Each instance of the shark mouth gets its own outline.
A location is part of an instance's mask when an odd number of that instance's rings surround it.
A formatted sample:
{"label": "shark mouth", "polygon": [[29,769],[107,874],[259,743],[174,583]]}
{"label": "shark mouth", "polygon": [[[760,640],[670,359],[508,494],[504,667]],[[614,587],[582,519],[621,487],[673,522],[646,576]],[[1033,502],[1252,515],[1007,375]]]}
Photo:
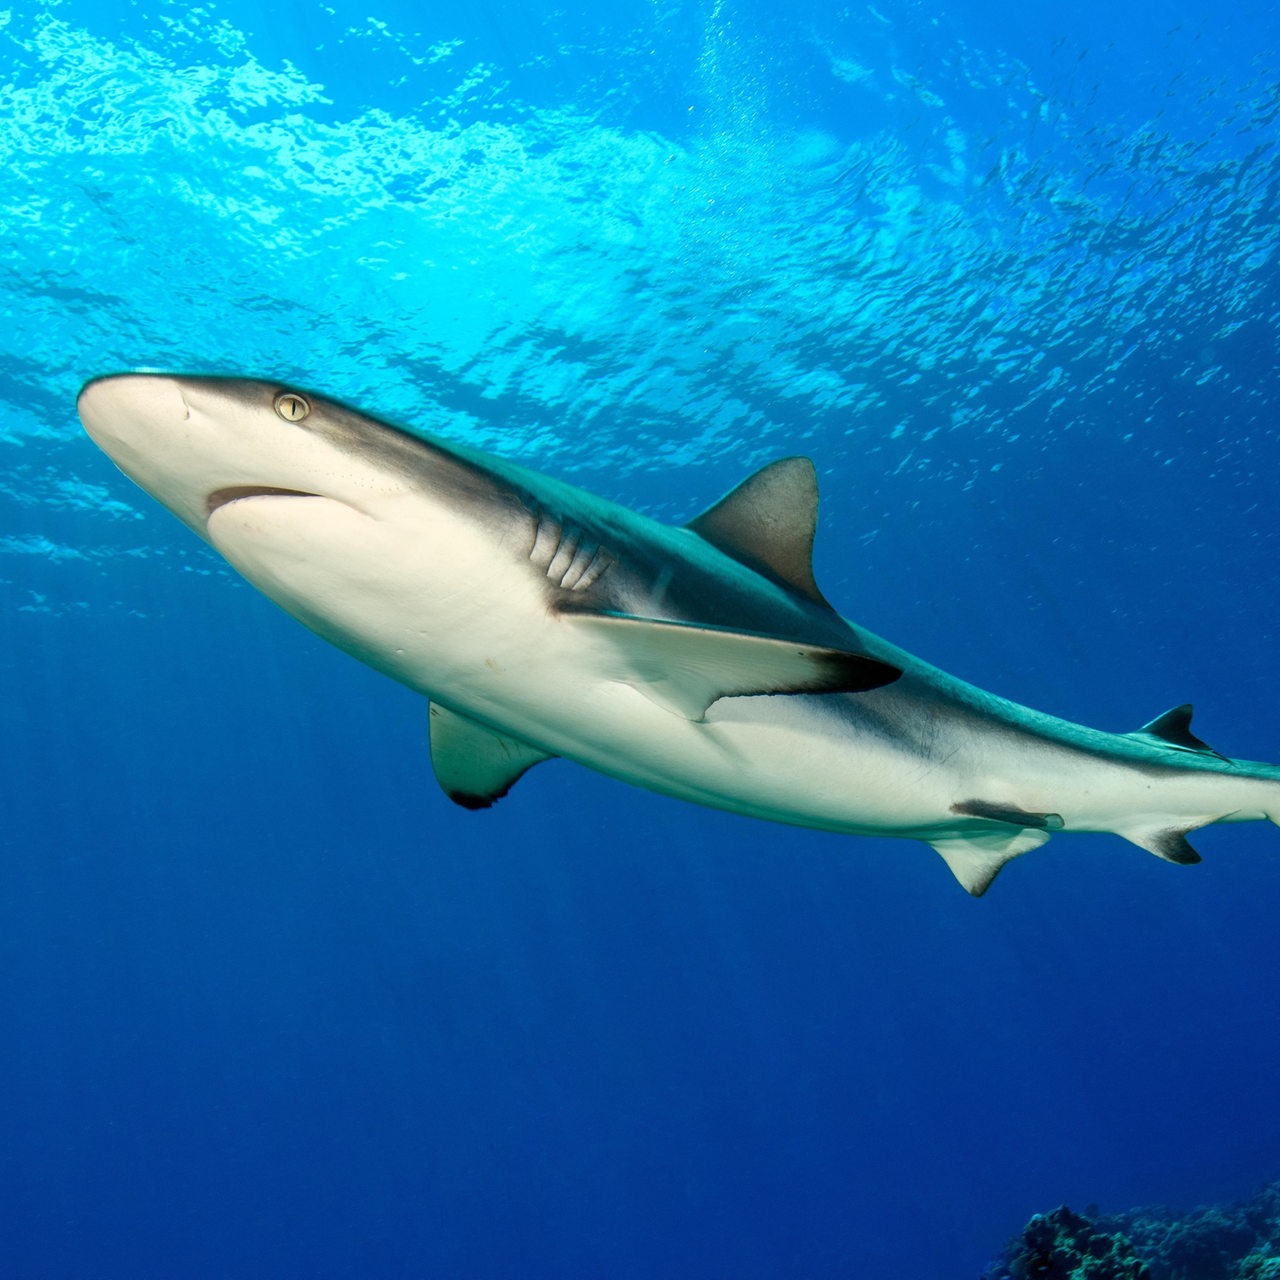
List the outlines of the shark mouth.
{"label": "shark mouth", "polygon": [[218,509],[238,501],[260,497],[293,497],[308,498],[320,496],[311,492],[272,486],[234,486],[217,490],[209,495],[206,503],[207,515],[212,516]]}

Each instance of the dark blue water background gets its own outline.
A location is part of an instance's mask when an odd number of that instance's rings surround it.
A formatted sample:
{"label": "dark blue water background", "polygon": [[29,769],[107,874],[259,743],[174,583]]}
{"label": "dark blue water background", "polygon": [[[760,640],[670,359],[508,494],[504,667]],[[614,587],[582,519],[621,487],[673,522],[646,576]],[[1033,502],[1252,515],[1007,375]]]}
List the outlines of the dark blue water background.
{"label": "dark blue water background", "polygon": [[844,613],[961,676],[1042,709],[1121,731],[1194,698],[1199,733],[1233,756],[1280,759],[1277,645],[1280,167],[1276,20],[1270,4],[1123,5],[659,3],[273,6],[66,1],[0,14],[0,734],[0,1272],[21,1277],[970,1277],[1030,1212],[1057,1204],[1213,1201],[1279,1176],[1280,832],[1258,824],[1202,833],[1203,866],[1175,869],[1112,837],[1062,837],[1010,867],[984,901],[970,901],[924,846],[795,832],[654,798],[564,763],[547,764],[486,815],[454,809],[431,779],[421,701],[304,633],[124,480],[77,430],[73,397],[85,377],[137,366],[243,372],[295,381],[529,463],[673,521],[686,519],[771,456],[810,452],[823,480],[817,578]]}

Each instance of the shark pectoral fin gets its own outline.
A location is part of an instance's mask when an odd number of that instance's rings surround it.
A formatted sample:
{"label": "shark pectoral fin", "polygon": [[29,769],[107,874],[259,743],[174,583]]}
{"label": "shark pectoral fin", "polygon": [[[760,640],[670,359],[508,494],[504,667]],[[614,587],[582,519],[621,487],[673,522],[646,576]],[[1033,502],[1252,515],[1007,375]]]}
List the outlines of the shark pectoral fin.
{"label": "shark pectoral fin", "polygon": [[434,702],[429,705],[430,746],[433,769],[438,782],[450,799],[468,809],[487,808],[506,795],[515,782],[533,765],[552,757],[547,753],[513,736],[500,733]]}
{"label": "shark pectoral fin", "polygon": [[611,613],[562,610],[562,616],[569,625],[599,637],[615,654],[614,678],[631,685],[658,704],[693,722],[703,720],[710,705],[723,697],[797,693],[864,692],[887,684],[901,676],[901,669],[866,655],[769,635]]}
{"label": "shark pectoral fin", "polygon": [[1050,831],[1043,828],[1027,828],[1008,833],[990,830],[926,841],[944,860],[960,884],[973,896],[979,897],[984,894],[1004,865],[1013,858],[1042,845],[1050,838]]}

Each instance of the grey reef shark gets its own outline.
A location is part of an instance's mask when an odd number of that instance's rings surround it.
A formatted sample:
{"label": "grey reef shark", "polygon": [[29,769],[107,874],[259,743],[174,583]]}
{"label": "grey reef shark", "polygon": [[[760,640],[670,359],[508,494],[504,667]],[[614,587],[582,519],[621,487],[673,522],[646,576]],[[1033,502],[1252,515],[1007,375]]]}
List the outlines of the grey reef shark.
{"label": "grey reef shark", "polygon": [[912,838],[933,846],[970,894],[982,895],[1005,863],[1061,832],[1113,832],[1175,864],[1199,861],[1186,835],[1206,824],[1264,819],[1280,824],[1280,767],[1227,759],[1192,734],[1190,706],[1177,707],[1129,734],[1097,731],[1019,706],[948,675],[841,617],[821,594],[810,567],[817,512],[816,470],[805,457],[774,461],[683,527],[673,527],[510,462],[377,420],[335,400],[268,380],[135,373],[92,379],[79,394],[78,411],[88,433],[124,473],[210,544],[253,585],[321,637],[429,699],[430,750],[435,773],[446,795],[470,809],[490,806],[538,763],[559,756],[653,791],[749,816],[835,832]]}

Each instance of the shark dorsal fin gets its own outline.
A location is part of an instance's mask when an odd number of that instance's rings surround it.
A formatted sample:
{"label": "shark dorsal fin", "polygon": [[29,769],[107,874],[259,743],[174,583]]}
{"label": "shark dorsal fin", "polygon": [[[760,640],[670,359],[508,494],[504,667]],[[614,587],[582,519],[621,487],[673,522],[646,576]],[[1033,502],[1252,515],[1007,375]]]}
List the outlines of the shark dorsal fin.
{"label": "shark dorsal fin", "polygon": [[1197,751],[1225,761],[1227,757],[1223,756],[1193,734],[1190,727],[1193,713],[1192,704],[1184,704],[1168,711],[1142,727],[1137,733],[1152,738],[1179,749]]}
{"label": "shark dorsal fin", "polygon": [[687,524],[688,528],[729,556],[820,605],[830,607],[817,586],[812,569],[812,553],[817,520],[818,490],[814,464],[806,457],[791,457],[772,462],[749,477],[713,506]]}

